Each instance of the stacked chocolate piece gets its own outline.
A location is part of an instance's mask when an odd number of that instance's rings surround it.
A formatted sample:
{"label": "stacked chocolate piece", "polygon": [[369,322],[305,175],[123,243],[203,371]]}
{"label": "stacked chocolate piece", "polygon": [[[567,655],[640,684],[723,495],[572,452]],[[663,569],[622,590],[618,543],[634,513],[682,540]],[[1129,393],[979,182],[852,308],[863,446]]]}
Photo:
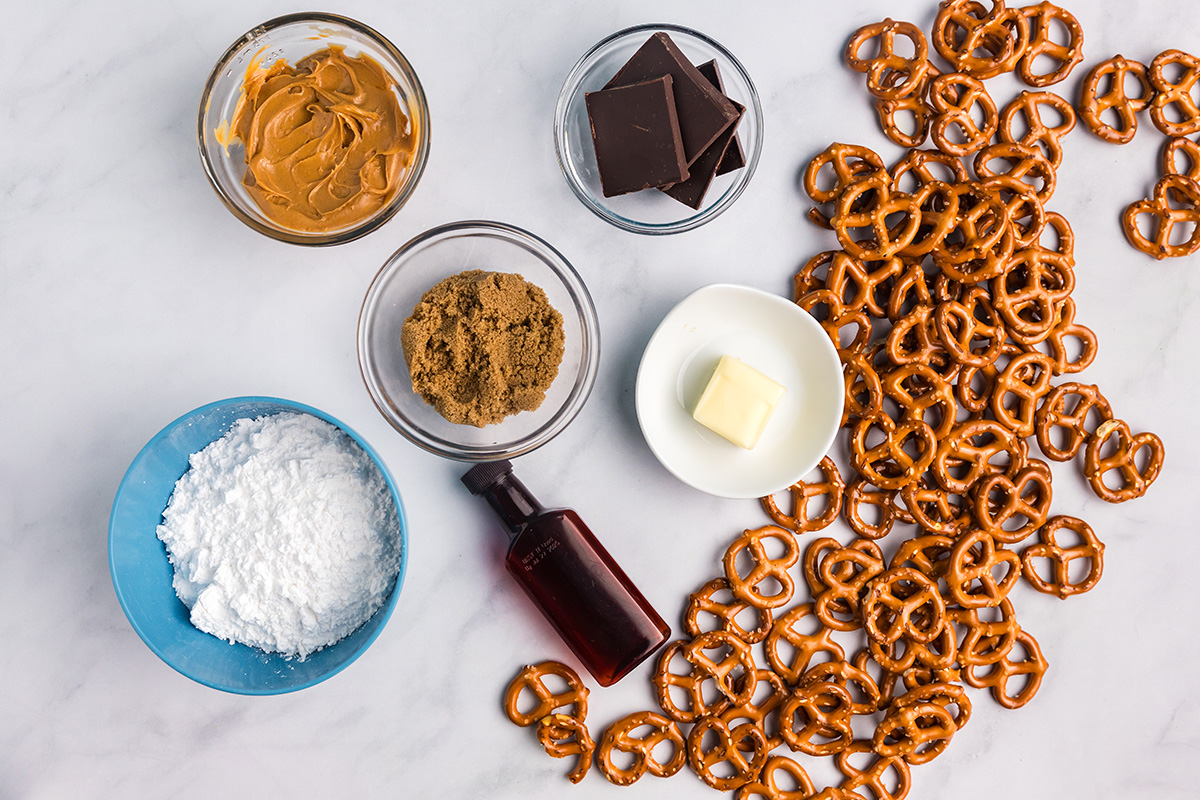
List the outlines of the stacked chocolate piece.
{"label": "stacked chocolate piece", "polygon": [[695,67],[664,32],[655,33],[600,91],[587,93],[585,97],[603,194],[608,197],[654,188],[697,210],[715,177],[742,168],[746,162],[735,131],[746,108],[726,96],[715,59]]}

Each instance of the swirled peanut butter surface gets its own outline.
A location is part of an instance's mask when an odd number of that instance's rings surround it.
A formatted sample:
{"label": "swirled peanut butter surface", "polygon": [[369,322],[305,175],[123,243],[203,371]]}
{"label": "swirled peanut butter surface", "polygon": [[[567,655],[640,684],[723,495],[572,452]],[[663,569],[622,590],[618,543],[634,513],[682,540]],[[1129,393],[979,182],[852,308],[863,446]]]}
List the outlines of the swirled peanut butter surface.
{"label": "swirled peanut butter surface", "polygon": [[245,147],[246,171],[242,181],[264,214],[276,224],[296,231],[323,233],[344,229],[367,219],[394,197],[411,166],[420,134],[401,108],[394,83],[379,64],[364,54],[349,58],[339,46],[332,45],[300,60],[293,68],[282,58],[267,68],[254,61],[247,73],[232,124],[232,133]]}

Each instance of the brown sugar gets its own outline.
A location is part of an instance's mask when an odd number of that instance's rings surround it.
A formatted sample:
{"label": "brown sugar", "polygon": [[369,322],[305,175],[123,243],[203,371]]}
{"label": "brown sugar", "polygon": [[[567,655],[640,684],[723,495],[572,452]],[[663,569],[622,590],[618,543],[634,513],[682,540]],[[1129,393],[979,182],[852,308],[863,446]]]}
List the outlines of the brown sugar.
{"label": "brown sugar", "polygon": [[448,277],[426,292],[402,327],[401,340],[414,391],[450,422],[481,427],[498,422],[515,413],[538,409],[557,374],[564,352],[563,316],[551,306],[543,290],[516,274],[471,270]]}

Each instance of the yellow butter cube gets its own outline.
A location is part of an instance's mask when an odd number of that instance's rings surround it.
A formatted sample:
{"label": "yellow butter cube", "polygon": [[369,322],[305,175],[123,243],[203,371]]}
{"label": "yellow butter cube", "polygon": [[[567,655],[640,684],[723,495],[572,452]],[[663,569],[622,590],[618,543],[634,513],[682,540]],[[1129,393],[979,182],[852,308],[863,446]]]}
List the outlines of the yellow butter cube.
{"label": "yellow butter cube", "polygon": [[736,358],[726,355],[721,359],[695,407],[693,417],[696,421],[744,449],[754,448],[785,391],[784,387]]}

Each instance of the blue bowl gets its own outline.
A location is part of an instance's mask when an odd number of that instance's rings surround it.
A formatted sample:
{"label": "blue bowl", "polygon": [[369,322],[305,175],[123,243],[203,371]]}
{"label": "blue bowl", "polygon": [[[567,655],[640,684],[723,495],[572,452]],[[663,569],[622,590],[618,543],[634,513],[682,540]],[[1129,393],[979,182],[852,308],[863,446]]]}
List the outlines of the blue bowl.
{"label": "blue bowl", "polygon": [[[350,428],[322,411],[299,403],[270,397],[241,397],[214,402],[187,413],[164,428],[139,452],[126,473],[115,496],[109,527],[109,558],[111,575],[118,599],[134,630],[154,653],[180,673],[211,688],[246,695],[282,694],[312,686],[338,673],[362,654],[381,632],[397,603],[408,559],[407,528],[400,496],[391,475],[376,452]],[[338,427],[359,444],[379,468],[391,492],[400,523],[401,564],[393,589],[381,608],[353,634],[301,661],[240,644],[230,644],[193,626],[187,608],[178,598],[172,586],[173,571],[164,546],[155,534],[176,482],[188,468],[190,456],[225,434],[239,418],[253,418],[283,412],[309,413]]]}

